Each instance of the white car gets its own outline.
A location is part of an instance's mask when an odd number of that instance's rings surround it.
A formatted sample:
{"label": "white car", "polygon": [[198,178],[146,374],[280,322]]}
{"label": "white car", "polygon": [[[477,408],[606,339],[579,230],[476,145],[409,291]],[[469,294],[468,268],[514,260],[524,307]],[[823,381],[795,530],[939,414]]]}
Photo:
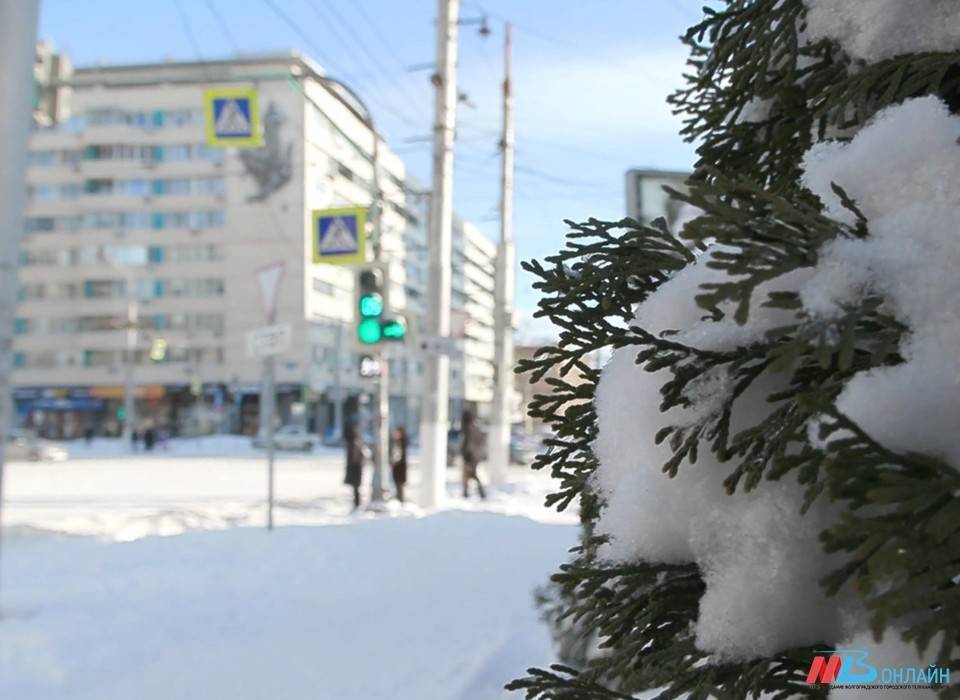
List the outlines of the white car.
{"label": "white car", "polygon": [[38,438],[34,433],[28,430],[12,430],[8,437],[5,449],[5,459],[12,461],[43,461],[60,462],[68,459],[68,453],[66,449],[52,442]]}
{"label": "white car", "polygon": [[[311,451],[319,442],[319,436],[308,432],[302,425],[286,425],[274,430],[273,443],[275,448],[281,450],[292,450]],[[262,429],[253,440],[253,446],[259,448],[266,448],[266,438],[265,433]]]}

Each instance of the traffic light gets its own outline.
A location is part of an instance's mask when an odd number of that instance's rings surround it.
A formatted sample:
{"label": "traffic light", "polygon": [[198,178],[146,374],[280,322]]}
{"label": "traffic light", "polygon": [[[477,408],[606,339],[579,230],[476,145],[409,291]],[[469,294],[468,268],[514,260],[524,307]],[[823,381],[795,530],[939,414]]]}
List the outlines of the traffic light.
{"label": "traffic light", "polygon": [[357,271],[356,286],[357,293],[356,308],[356,331],[358,344],[362,347],[376,345],[382,342],[392,342],[405,340],[407,329],[404,318],[389,314],[390,307],[388,294],[389,280],[387,275],[388,267],[383,264],[371,264],[362,267]]}
{"label": "traffic light", "polygon": [[382,321],[381,327],[382,335],[385,340],[403,340],[406,335],[406,323],[401,317]]}
{"label": "traffic light", "polygon": [[384,277],[381,268],[369,267],[360,270],[357,277],[357,291],[358,295],[357,306],[358,317],[357,322],[357,338],[362,345],[371,345],[380,342],[382,338],[381,321],[384,310]]}

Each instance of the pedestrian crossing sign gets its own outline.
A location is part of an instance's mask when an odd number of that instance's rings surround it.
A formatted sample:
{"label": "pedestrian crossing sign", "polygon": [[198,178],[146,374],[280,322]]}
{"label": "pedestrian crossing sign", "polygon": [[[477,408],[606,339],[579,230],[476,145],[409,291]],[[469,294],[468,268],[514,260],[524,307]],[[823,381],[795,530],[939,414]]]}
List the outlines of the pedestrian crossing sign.
{"label": "pedestrian crossing sign", "polygon": [[231,87],[229,88],[209,88],[204,91],[205,116],[207,145],[217,147],[232,146],[246,148],[261,146],[260,133],[260,119],[256,88]]}
{"label": "pedestrian crossing sign", "polygon": [[317,210],[312,212],[313,263],[344,264],[362,263],[366,261],[366,209],[362,207],[352,207],[335,209]]}

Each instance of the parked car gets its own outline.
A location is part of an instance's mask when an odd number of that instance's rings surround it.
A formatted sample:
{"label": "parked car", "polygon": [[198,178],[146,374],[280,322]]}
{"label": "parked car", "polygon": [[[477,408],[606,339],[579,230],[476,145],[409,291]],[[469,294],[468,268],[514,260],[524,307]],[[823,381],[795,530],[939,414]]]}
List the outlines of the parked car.
{"label": "parked car", "polygon": [[6,444],[6,451],[5,458],[10,461],[65,461],[69,456],[67,450],[54,442],[38,438],[31,430],[14,430],[9,434]]}
{"label": "parked car", "polygon": [[[286,425],[275,429],[273,437],[274,448],[281,450],[292,450],[311,451],[320,441],[319,436],[308,432],[302,425]],[[253,447],[262,448],[266,447],[266,440],[265,431],[261,430],[253,440]]]}

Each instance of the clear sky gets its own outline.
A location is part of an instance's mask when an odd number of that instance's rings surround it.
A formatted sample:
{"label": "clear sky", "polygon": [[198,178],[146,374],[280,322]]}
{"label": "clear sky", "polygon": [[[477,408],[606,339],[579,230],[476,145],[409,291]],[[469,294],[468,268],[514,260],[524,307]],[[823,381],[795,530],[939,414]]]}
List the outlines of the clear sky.
{"label": "clear sky", "polygon": [[[463,20],[486,18],[492,33],[484,39],[471,23],[460,28],[459,87],[469,98],[459,109],[454,193],[456,213],[480,226],[495,241],[498,227],[500,91],[504,19],[513,22],[513,60],[516,125],[515,237],[519,259],[542,257],[558,249],[566,230],[562,219],[618,219],[625,215],[624,172],[635,167],[686,169],[693,163],[693,148],[679,139],[680,120],[671,114],[663,98],[681,84],[686,52],[677,37],[701,15],[698,0],[463,0]],[[409,70],[434,61],[436,0],[98,0],[42,0],[40,36],[69,54],[76,65],[225,57],[235,53],[299,49],[313,57],[332,75],[350,83],[373,110],[382,133],[419,179],[429,183],[431,126],[433,103],[429,69]],[[546,326],[528,321],[537,301],[529,275],[519,274],[517,297],[523,338],[546,336]]]}

